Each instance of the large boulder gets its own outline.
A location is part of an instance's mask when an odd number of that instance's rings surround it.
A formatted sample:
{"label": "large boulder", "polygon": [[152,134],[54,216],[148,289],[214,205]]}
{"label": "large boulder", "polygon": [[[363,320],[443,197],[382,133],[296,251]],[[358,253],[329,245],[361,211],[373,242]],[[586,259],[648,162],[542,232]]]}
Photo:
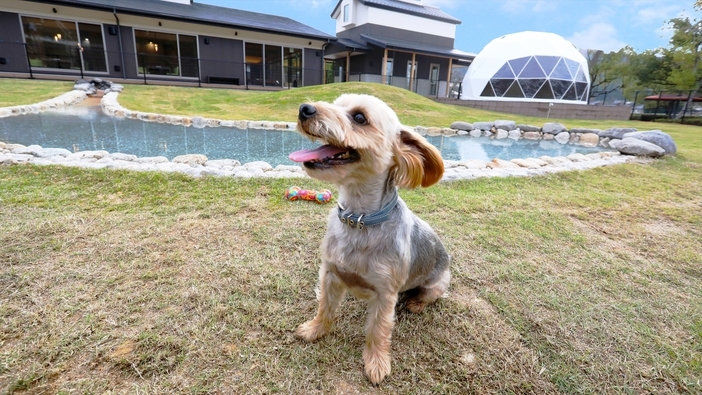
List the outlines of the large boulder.
{"label": "large boulder", "polygon": [[473,123],[474,128],[477,129],[485,131],[490,131],[494,124],[493,122],[477,122]]}
{"label": "large boulder", "polygon": [[451,122],[450,128],[453,129],[466,131],[470,131],[474,129],[474,128],[473,124],[466,122],[460,121],[456,121],[452,123]]}
{"label": "large boulder", "polygon": [[599,137],[597,134],[593,133],[585,133],[580,136],[579,144],[586,147],[595,147],[598,145],[599,141]]}
{"label": "large boulder", "polygon": [[623,139],[625,134],[638,131],[636,128],[625,128],[613,127],[600,132],[599,135],[601,137],[606,137],[614,139]]}
{"label": "large boulder", "polygon": [[659,130],[652,130],[654,131],[643,132],[629,133],[626,137],[636,138],[637,139],[652,143],[664,149],[667,156],[668,155],[675,155],[677,152],[677,148],[676,144],[670,135]]}
{"label": "large boulder", "polygon": [[568,131],[571,133],[575,133],[573,134],[582,133],[580,134],[593,133],[599,135],[602,131],[598,129],[580,128],[573,128]]}
{"label": "large boulder", "polygon": [[642,140],[631,137],[623,138],[617,145],[616,148],[619,152],[625,154],[654,157],[659,157],[665,155],[666,151],[662,148],[655,144]]}
{"label": "large boulder", "polygon": [[502,129],[508,131],[516,129],[516,124],[514,121],[506,120],[496,120],[494,123],[495,128],[500,129]]}
{"label": "large boulder", "polygon": [[545,123],[542,128],[543,133],[547,134],[558,135],[559,133],[567,131],[567,129],[563,124],[554,122],[548,122],[550,123]]}
{"label": "large boulder", "polygon": [[525,124],[521,124],[517,125],[517,128],[524,132],[539,132],[541,131],[541,127]]}

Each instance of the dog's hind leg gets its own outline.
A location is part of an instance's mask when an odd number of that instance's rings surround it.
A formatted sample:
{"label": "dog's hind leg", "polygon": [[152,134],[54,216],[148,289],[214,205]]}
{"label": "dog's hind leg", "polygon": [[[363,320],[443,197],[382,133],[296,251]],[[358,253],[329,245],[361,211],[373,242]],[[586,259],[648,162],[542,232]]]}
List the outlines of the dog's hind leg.
{"label": "dog's hind leg", "polygon": [[397,301],[397,294],[378,294],[368,301],[368,316],[365,329],[366,335],[366,344],[363,354],[366,375],[373,384],[378,384],[391,372],[390,351],[392,330],[395,322],[394,307]]}
{"label": "dog's hind leg", "polygon": [[415,294],[406,300],[406,306],[409,311],[413,313],[421,313],[426,306],[436,301],[440,297],[446,293],[450,280],[450,272],[446,270],[438,282],[427,287],[422,286],[415,289]]}
{"label": "dog's hind leg", "polygon": [[437,280],[432,283],[421,286],[409,291],[410,295],[406,301],[406,306],[409,311],[413,313],[421,313],[426,306],[436,301],[440,297],[445,294],[449,286],[451,275],[447,267],[446,270],[439,275]]}
{"label": "dog's hind leg", "polygon": [[337,275],[327,269],[326,265],[322,265],[320,269],[320,278],[318,298],[319,302],[318,311],[315,317],[311,320],[300,325],[295,332],[295,335],[307,341],[313,341],[329,333],[335,317],[336,311],[346,295],[346,287]]}

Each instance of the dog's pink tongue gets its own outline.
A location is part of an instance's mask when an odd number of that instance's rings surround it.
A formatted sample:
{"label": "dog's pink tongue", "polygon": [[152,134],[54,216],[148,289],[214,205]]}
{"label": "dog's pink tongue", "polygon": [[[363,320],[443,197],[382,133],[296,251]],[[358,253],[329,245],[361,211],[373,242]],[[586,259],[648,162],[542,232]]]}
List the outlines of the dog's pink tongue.
{"label": "dog's pink tongue", "polygon": [[323,145],[313,150],[302,150],[294,152],[289,155],[289,159],[295,162],[304,162],[316,160],[321,160],[327,157],[331,157],[339,153],[345,152],[347,150],[345,149],[329,145]]}

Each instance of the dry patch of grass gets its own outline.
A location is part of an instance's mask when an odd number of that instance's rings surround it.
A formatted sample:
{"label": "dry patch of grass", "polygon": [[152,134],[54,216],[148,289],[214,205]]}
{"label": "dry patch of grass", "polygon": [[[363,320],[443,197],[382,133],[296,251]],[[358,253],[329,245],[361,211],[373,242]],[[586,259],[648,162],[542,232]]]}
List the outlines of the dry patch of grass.
{"label": "dry patch of grass", "polygon": [[[628,165],[544,177],[447,183],[425,190],[401,192],[408,204],[437,229],[453,256],[453,281],[450,295],[418,316],[398,310],[393,340],[393,372],[379,388],[369,385],[362,373],[364,302],[347,299],[333,333],[312,345],[296,340],[291,332],[317,310],[314,295],[320,244],[328,206],[282,200],[282,193],[290,182],[272,180],[192,179],[177,175],[24,166],[0,167],[0,246],[0,388],[7,393],[431,393],[698,393],[702,374],[701,198],[693,189],[702,177],[702,168],[680,172],[681,160],[666,160],[647,165]],[[319,188],[329,186],[307,179],[304,186]]]}
{"label": "dry patch of grass", "polygon": [[[430,189],[400,192],[406,203],[437,230],[453,257],[451,294],[418,316],[398,311],[392,349],[393,372],[379,388],[369,385],[362,373],[364,302],[347,299],[332,334],[311,345],[294,339],[292,330],[315,313],[314,285],[317,279],[318,251],[329,206],[282,200],[282,193],[292,182],[280,180],[193,179],[175,174],[90,171],[56,167],[0,166],[0,393],[369,393],[373,394],[486,393],[701,393],[702,369],[702,143],[698,127],[664,125],[679,145],[678,156],[649,162],[532,178],[485,179],[441,184]],[[504,115],[442,105],[378,84],[338,84],[276,93],[182,90],[176,95],[151,87],[128,87],[120,100],[134,90],[147,101],[126,107],[151,111],[172,107],[175,113],[189,113],[188,102],[198,107],[191,114],[232,119],[290,119],[298,104],[308,98],[331,100],[344,90],[375,94],[391,102],[405,123],[442,126],[456,119],[473,120],[499,119]],[[630,122],[565,122],[569,126],[633,126],[646,131],[660,125]],[[326,184],[304,179],[305,188],[329,188]],[[540,124],[546,120],[510,117],[518,122]]]}

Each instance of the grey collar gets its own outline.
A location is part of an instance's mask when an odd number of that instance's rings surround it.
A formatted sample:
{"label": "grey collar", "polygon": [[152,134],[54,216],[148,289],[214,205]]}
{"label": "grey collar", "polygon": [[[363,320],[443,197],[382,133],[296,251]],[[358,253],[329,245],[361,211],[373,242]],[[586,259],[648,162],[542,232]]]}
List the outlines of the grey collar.
{"label": "grey collar", "polygon": [[393,197],[390,202],[384,206],[377,212],[369,214],[361,214],[359,215],[351,213],[345,213],[346,209],[337,202],[338,210],[338,217],[341,222],[351,227],[361,229],[365,227],[378,225],[385,221],[389,218],[391,211],[395,208],[398,203],[399,196],[396,189],[393,192]]}

